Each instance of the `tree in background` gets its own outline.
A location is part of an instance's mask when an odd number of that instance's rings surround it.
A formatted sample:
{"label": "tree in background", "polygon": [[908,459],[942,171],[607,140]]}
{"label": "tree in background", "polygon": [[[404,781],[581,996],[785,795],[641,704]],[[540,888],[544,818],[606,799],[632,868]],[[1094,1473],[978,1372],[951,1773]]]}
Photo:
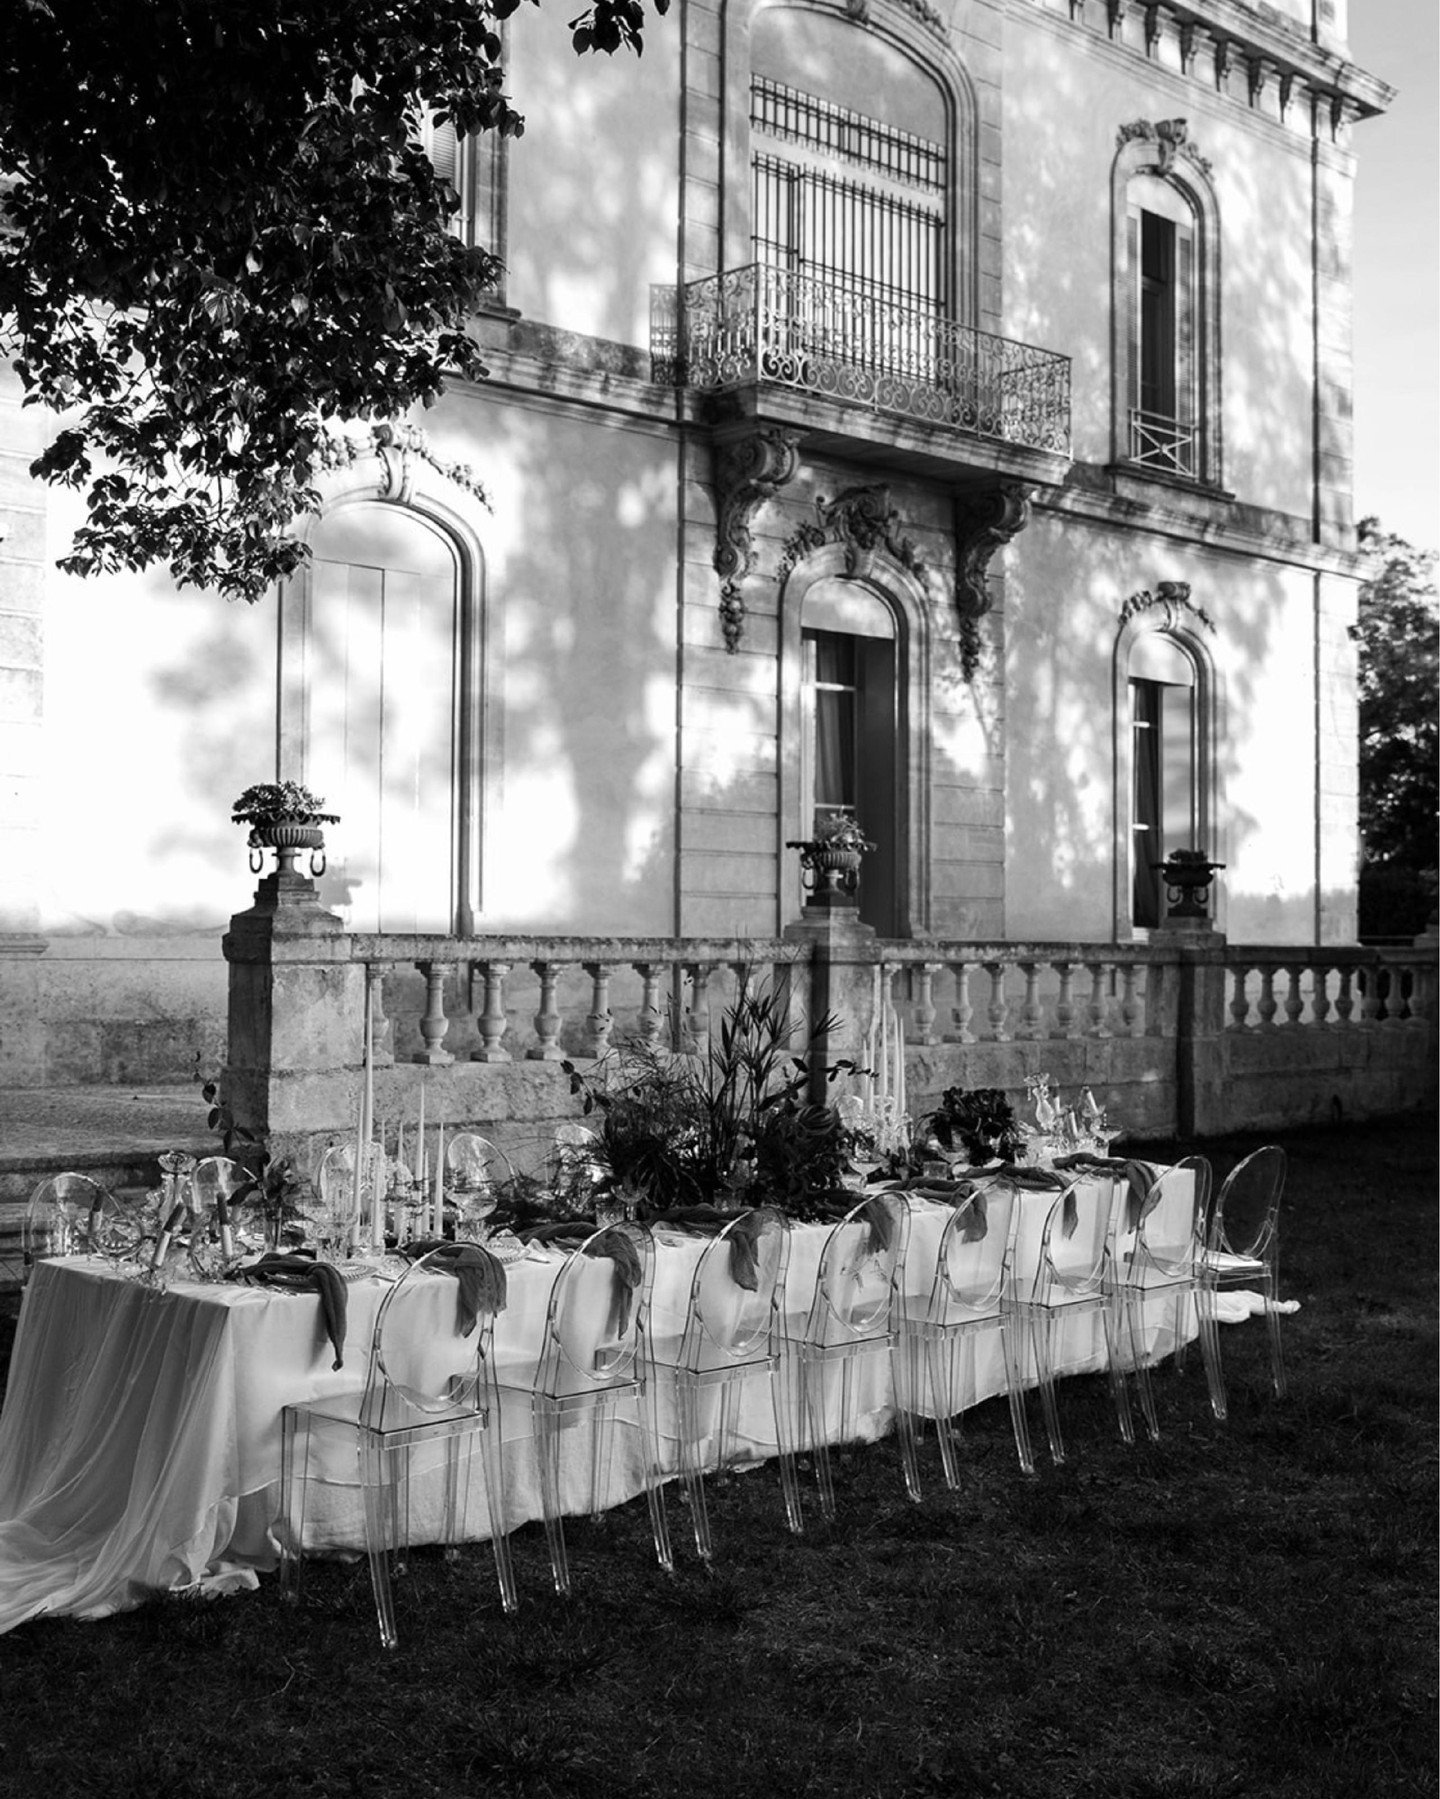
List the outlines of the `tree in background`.
{"label": "tree in background", "polygon": [[1440,773],[1437,769],[1437,706],[1440,702],[1440,611],[1434,579],[1435,553],[1419,551],[1369,517],[1358,525],[1359,544],[1380,562],[1380,572],[1360,589],[1358,620],[1350,633],[1359,645],[1360,781],[1359,809],[1363,859],[1360,881],[1360,933],[1362,937],[1411,937],[1423,930],[1435,901]]}
{"label": "tree in background", "polygon": [[[314,503],[329,421],[388,419],[436,398],[451,372],[479,379],[486,371],[465,327],[499,268],[489,249],[467,246],[448,230],[458,199],[419,146],[424,116],[469,133],[520,134],[524,123],[502,90],[500,26],[518,0],[8,0],[0,8],[0,184],[6,215],[0,235],[0,352],[13,358],[28,399],[69,415],[32,474],[82,491],[88,514],[61,566],[77,574],[166,563],[174,580],[254,600],[305,558],[294,524]],[[645,0],[596,0],[571,26],[575,51],[641,50]]]}

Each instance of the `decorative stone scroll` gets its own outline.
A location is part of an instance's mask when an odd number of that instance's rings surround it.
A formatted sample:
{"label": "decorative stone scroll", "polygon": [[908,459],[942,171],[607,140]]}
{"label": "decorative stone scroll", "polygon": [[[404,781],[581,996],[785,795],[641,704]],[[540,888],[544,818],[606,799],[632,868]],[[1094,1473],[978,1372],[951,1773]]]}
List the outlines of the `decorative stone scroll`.
{"label": "decorative stone scroll", "polygon": [[733,654],[739,649],[746,610],[741,587],[754,566],[755,554],[750,528],[758,508],[792,480],[798,466],[799,433],[773,428],[763,428],[716,448],[715,479],[717,506],[717,538],[713,565],[722,582],[719,609],[726,650]]}
{"label": "decorative stone scroll", "polygon": [[978,622],[992,607],[988,581],[988,566],[995,552],[1010,542],[1029,520],[1031,490],[1021,483],[1001,482],[993,486],[957,493],[954,513],[957,557],[955,602],[959,616],[962,669],[966,680],[972,679],[979,663],[980,645]]}
{"label": "decorative stone scroll", "polygon": [[[948,40],[948,31],[945,20],[927,0],[894,0],[894,4],[910,14],[927,30],[943,42]],[[848,16],[858,24],[869,25],[871,21],[870,0],[845,0],[845,8]]]}
{"label": "decorative stone scroll", "polygon": [[1206,612],[1192,602],[1190,584],[1185,582],[1160,581],[1153,592],[1147,589],[1138,591],[1125,601],[1119,612],[1119,623],[1122,628],[1136,615],[1158,606],[1164,608],[1166,615],[1166,627],[1172,629],[1181,622],[1180,613],[1187,612],[1206,629],[1214,633],[1216,628]]}
{"label": "decorative stone scroll", "polygon": [[1147,141],[1155,146],[1157,166],[1162,174],[1170,174],[1178,157],[1183,156],[1208,176],[1213,173],[1212,166],[1188,138],[1188,121],[1183,118],[1156,121],[1138,120],[1120,126],[1117,133],[1117,146],[1122,148],[1128,142],[1136,140]]}
{"label": "decorative stone scroll", "polygon": [[715,571],[720,577],[720,628],[725,634],[725,647],[733,656],[745,629],[745,598],[742,593],[743,581],[754,566],[754,544],[751,540],[751,524],[761,507],[793,479],[799,462],[799,432],[782,432],[771,427],[717,446],[715,454]]}
{"label": "decorative stone scroll", "polygon": [[902,516],[889,505],[889,487],[881,484],[847,488],[830,501],[821,496],[815,497],[816,522],[802,522],[784,546],[776,576],[782,588],[800,559],[831,543],[844,547],[846,576],[854,576],[861,554],[880,547],[918,578],[924,579],[925,566],[911,542],[898,534]]}
{"label": "decorative stone scroll", "polygon": [[409,505],[414,491],[414,460],[425,462],[440,475],[473,496],[488,509],[490,496],[469,464],[445,462],[435,454],[423,429],[416,424],[383,422],[365,427],[357,434],[349,430],[328,433],[322,438],[316,460],[319,469],[333,471],[351,467],[364,456],[375,454],[380,460],[382,472],[377,492],[379,498]]}

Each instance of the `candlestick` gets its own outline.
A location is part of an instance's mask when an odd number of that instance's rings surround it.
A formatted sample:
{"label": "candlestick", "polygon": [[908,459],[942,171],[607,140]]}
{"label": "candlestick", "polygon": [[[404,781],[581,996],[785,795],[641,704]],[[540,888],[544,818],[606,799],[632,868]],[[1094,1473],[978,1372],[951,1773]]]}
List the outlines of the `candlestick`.
{"label": "candlestick", "polygon": [[443,1237],[444,1206],[444,1120],[442,1116],[437,1133],[437,1146],[433,1188],[433,1235],[438,1240]]}
{"label": "candlestick", "polygon": [[229,1217],[227,1197],[222,1193],[218,1193],[216,1200],[216,1217],[220,1238],[222,1258],[227,1263],[234,1259],[235,1253],[234,1239]]}
{"label": "candlestick", "polygon": [[422,1077],[419,1104],[419,1118],[417,1136],[417,1166],[414,1172],[423,1192],[426,1185],[427,1168],[425,1128],[426,1096],[426,1086]]}

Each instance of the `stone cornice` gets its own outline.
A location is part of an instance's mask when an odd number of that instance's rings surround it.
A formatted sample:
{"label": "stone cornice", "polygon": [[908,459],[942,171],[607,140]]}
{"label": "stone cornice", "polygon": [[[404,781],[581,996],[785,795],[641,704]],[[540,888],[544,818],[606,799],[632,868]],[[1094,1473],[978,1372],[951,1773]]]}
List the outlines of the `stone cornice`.
{"label": "stone cornice", "polygon": [[[1055,0],[1009,0],[1009,9],[1066,35],[1078,30],[1097,49],[1142,62],[1186,86],[1197,82],[1210,94],[1220,94],[1248,114],[1286,124],[1292,115],[1306,119],[1310,135],[1335,140],[1344,126],[1387,110],[1397,90],[1338,54],[1311,40],[1282,20],[1236,0],[1152,0],[1130,7],[1120,0],[1067,0],[1066,10],[1056,11]],[[1179,69],[1160,63],[1156,49],[1164,36],[1172,36],[1181,49]],[[1262,104],[1273,74],[1279,114],[1278,120]],[[1131,14],[1143,20],[1143,31],[1126,37],[1126,20]],[[1230,91],[1229,77],[1244,72],[1244,92]]]}
{"label": "stone cornice", "polygon": [[1105,471],[1097,465],[1076,465],[1071,486],[1038,491],[1032,502],[1035,513],[1054,513],[1105,529],[1123,528],[1226,554],[1355,579],[1365,579],[1372,572],[1364,554],[1314,542],[1306,519],[1268,509],[1237,504],[1228,498],[1161,494],[1144,500],[1118,494],[1108,488]]}

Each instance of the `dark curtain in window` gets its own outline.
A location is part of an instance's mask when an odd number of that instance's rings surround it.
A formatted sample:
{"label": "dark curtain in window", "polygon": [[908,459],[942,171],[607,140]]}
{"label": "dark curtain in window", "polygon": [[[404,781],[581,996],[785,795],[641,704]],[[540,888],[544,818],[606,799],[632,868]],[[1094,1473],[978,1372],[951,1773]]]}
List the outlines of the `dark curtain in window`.
{"label": "dark curtain in window", "polygon": [[1132,749],[1134,780],[1132,807],[1133,878],[1132,917],[1135,926],[1151,928],[1160,925],[1162,885],[1158,870],[1150,866],[1164,858],[1161,818],[1162,684],[1148,679],[1131,681],[1132,700]]}

